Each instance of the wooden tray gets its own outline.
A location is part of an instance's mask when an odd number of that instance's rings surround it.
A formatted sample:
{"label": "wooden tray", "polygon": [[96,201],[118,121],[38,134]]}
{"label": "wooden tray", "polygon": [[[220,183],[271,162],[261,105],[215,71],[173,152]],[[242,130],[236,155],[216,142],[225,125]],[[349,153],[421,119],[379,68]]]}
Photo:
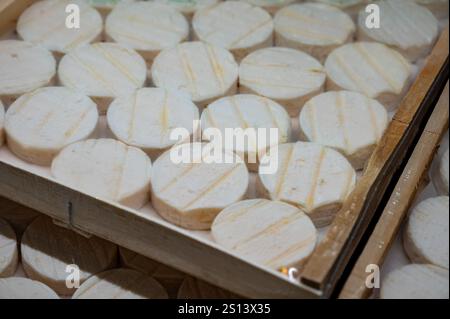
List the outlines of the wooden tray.
{"label": "wooden tray", "polygon": [[[22,162],[16,158],[4,147],[0,151],[0,195],[39,211],[76,230],[104,238],[134,251],[243,296],[257,298],[313,298],[330,296],[348,261],[379,204],[381,196],[404,158],[405,152],[419,132],[418,125],[432,106],[432,98],[437,86],[435,79],[442,75],[441,71],[448,56],[448,27],[443,32],[430,57],[398,109],[381,142],[374,152],[355,190],[326,232],[323,239],[302,271],[300,282],[290,280],[284,275],[245,260],[225,250],[213,242],[207,232],[187,231],[165,222],[149,207],[136,211],[112,202],[105,201],[66,187],[53,180],[47,169]],[[14,21],[33,0],[0,0],[0,35],[14,29]]]}

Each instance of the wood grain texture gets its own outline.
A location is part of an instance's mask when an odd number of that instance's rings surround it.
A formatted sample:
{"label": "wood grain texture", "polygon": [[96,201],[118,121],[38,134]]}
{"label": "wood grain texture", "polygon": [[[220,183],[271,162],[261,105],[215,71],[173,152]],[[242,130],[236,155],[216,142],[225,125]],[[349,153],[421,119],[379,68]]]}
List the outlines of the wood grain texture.
{"label": "wood grain texture", "polygon": [[368,243],[353,269],[349,278],[340,294],[340,298],[368,298],[373,290],[366,287],[365,282],[367,276],[366,269],[367,265],[371,264],[382,265],[405,217],[423,183],[427,176],[427,171],[430,166],[440,142],[442,136],[448,128],[449,108],[449,85],[448,82],[424,131],[387,204],[370,238]]}

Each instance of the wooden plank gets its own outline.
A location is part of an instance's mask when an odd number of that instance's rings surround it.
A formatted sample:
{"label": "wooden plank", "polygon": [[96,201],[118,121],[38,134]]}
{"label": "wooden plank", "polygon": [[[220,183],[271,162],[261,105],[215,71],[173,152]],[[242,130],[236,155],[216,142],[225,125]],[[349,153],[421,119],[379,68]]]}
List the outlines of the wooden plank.
{"label": "wooden plank", "polygon": [[304,268],[301,275],[301,281],[311,287],[322,290],[325,296],[331,294],[346,265],[369,223],[390,181],[392,175],[403,161],[406,152],[414,138],[418,134],[419,124],[430,105],[423,105],[425,100],[448,57],[448,26],[442,33],[425,66],[413,84],[407,95],[400,104],[396,117],[392,120],[379,144],[374,151],[363,174],[354,191],[338,213],[324,239],[318,246]]}
{"label": "wooden plank", "polygon": [[16,21],[19,16],[29,5],[36,0],[0,0],[0,12],[1,16],[0,23],[0,34],[4,34],[11,31],[15,28]]}
{"label": "wooden plank", "polygon": [[365,284],[367,275],[366,270],[367,265],[374,264],[381,267],[390,248],[395,239],[401,225],[417,194],[427,177],[427,173],[435,154],[442,136],[448,128],[449,120],[449,84],[447,84],[440,99],[424,131],[387,204],[370,238],[368,243],[353,269],[349,278],[340,294],[340,298],[367,298],[372,294],[372,289],[367,288]]}

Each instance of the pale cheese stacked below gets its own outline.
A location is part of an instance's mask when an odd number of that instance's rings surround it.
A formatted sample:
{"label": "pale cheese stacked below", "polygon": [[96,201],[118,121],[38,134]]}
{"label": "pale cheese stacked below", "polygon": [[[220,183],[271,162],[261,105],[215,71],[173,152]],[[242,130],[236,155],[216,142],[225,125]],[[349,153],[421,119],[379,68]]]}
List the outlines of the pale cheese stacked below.
{"label": "pale cheese stacked below", "polygon": [[4,219],[0,219],[0,278],[7,277],[14,275],[17,267],[19,255],[16,235],[12,227]]}
{"label": "pale cheese stacked below", "polygon": [[3,145],[4,141],[4,124],[5,110],[3,105],[1,101],[0,102],[0,148]]}
{"label": "pale cheese stacked below", "polygon": [[252,5],[260,7],[264,9],[273,15],[280,9],[296,1],[297,0],[242,0]]}
{"label": "pale cheese stacked below", "polygon": [[366,21],[369,13],[362,9],[358,17],[358,41],[370,40],[383,43],[397,49],[405,57],[411,61],[415,61],[420,58],[426,56],[430,51],[438,35],[439,31],[438,21],[429,10],[416,4],[410,0],[381,0],[376,2],[380,10],[380,15],[381,19],[379,28],[368,28]]}
{"label": "pale cheese stacked below", "polygon": [[255,51],[243,59],[239,68],[240,93],[251,93],[264,96],[273,100],[284,106],[290,116],[297,116],[305,102],[322,91],[326,79],[326,75],[323,66],[314,58],[307,54],[294,49],[275,47]]}
{"label": "pale cheese stacked below", "polygon": [[342,11],[332,6],[318,3],[302,3],[290,5],[278,11],[274,18],[275,34],[275,42],[278,47],[288,47],[305,52],[315,57],[320,61],[324,61],[328,54],[337,47],[345,43],[352,41],[355,30],[355,25],[351,17]]}
{"label": "pale cheese stacked below", "polygon": [[269,159],[263,158],[263,162],[277,161],[278,168],[275,174],[259,174],[258,185],[258,191],[259,195],[270,199],[283,201],[296,206],[307,213],[317,227],[326,226],[331,222],[335,215],[354,188],[356,181],[356,172],[344,156],[333,149],[314,143],[298,142],[279,145],[278,150],[272,154],[270,149],[267,155]]}
{"label": "pale cheese stacked below", "polygon": [[25,278],[13,277],[9,277],[11,278],[0,279],[0,299],[59,299],[58,295],[49,287],[40,282]]}
{"label": "pale cheese stacked below", "polygon": [[106,18],[113,8],[120,3],[125,3],[129,4],[129,3],[137,1],[138,0],[88,0],[88,3],[100,12],[104,18]]}
{"label": "pale cheese stacked below", "polygon": [[449,195],[449,150],[448,146],[444,153],[439,156],[437,161],[431,171],[431,178],[434,186],[440,195]]}
{"label": "pale cheese stacked below", "polygon": [[199,10],[194,16],[192,24],[194,33],[194,37],[198,40],[208,43],[230,50],[233,54],[237,61],[241,61],[246,55],[258,49],[272,46],[273,42],[273,21],[271,16],[264,10],[244,2],[234,1],[225,1],[215,6]]}
{"label": "pale cheese stacked below", "polygon": [[233,204],[224,209],[216,218],[212,226],[212,235],[215,241],[240,256],[251,261],[268,267],[275,270],[279,270],[283,267],[297,267],[302,265],[313,251],[317,240],[317,230],[308,216],[298,208],[282,202],[259,199],[252,199]]}
{"label": "pale cheese stacked below", "polygon": [[[277,103],[269,99],[260,96],[248,94],[242,94],[223,98],[216,101],[209,105],[203,112],[201,118],[201,125],[204,139],[209,140],[205,134],[212,128],[219,129],[223,147],[237,153],[241,158],[245,159],[248,167],[252,171],[257,171],[259,157],[264,155],[267,149],[271,146],[288,142],[291,135],[291,119],[285,110]],[[242,129],[242,137],[247,132],[246,140],[239,142],[235,141],[230,148],[226,144],[227,133],[231,130]],[[278,135],[276,140],[271,140],[270,136],[275,129]],[[265,136],[265,140],[258,137]]]}
{"label": "pale cheese stacked below", "polygon": [[411,264],[393,271],[386,276],[381,283],[380,298],[385,299],[449,299],[449,271],[433,265]]}
{"label": "pale cheese stacked below", "polygon": [[152,172],[152,203],[158,213],[165,219],[176,225],[189,229],[208,230],[214,218],[223,208],[244,198],[246,194],[249,182],[249,174],[245,164],[240,158],[231,152],[216,148],[214,152],[205,144],[194,143],[180,145],[165,153],[156,160]]}
{"label": "pale cheese stacked below", "polygon": [[199,10],[213,6],[218,4],[222,0],[153,0],[156,2],[163,3],[171,6],[182,13],[190,20],[191,20],[194,14]]}
{"label": "pale cheese stacked below", "polygon": [[5,130],[9,149],[21,159],[39,165],[50,165],[54,157],[67,145],[88,138],[96,129],[99,117],[95,103],[86,96],[74,90],[62,87],[45,87],[23,95],[10,106],[5,115]]}
{"label": "pale cheese stacked below", "polygon": [[241,298],[229,292],[218,287],[212,285],[202,280],[197,279],[192,277],[186,277],[180,287],[177,295],[177,299],[239,299]]}
{"label": "pale cheese stacked below", "polygon": [[67,265],[76,265],[79,269],[80,283],[83,283],[86,279],[95,274],[115,266],[117,257],[117,246],[111,243],[96,237],[86,238],[68,229],[57,226],[48,217],[39,217],[27,228],[22,238],[21,248],[22,262],[25,272],[29,278],[43,282],[61,295],[72,295],[76,289],[67,287],[66,280],[69,274],[67,270]]}
{"label": "pale cheese stacked below", "polygon": [[370,156],[373,150],[380,140],[388,124],[388,114],[385,108],[377,101],[369,98],[357,92],[345,91],[333,91],[320,94],[308,101],[303,108],[300,114],[299,121],[302,138],[306,138],[306,140],[334,148],[343,153],[352,164],[355,169],[362,169]]}
{"label": "pale cheese stacked below", "polygon": [[151,161],[142,150],[112,139],[92,139],[72,144],[62,150],[54,160],[51,167],[51,171],[56,180],[68,186],[105,200],[114,201],[126,206],[137,209],[141,208],[148,200],[150,189]]}
{"label": "pale cheese stacked below", "polygon": [[229,51],[215,46],[200,42],[186,42],[169,49],[163,50],[155,59],[151,69],[151,77],[155,86],[171,90],[176,90],[187,96],[200,108],[205,107],[214,100],[223,96],[235,94],[237,90],[238,72],[238,66],[233,56]]}
{"label": "pale cheese stacked below", "polygon": [[328,57],[325,63],[325,68],[328,76],[327,83],[327,90],[339,90],[343,89],[362,93],[371,98],[377,99],[382,104],[389,110],[395,108],[400,100],[406,92],[412,72],[412,66],[400,53],[382,44],[371,42],[358,42],[344,45],[334,50]]}
{"label": "pale cheese stacked below", "polygon": [[449,12],[449,0],[415,0],[415,2],[427,8],[439,19],[443,19],[448,18]]}
{"label": "pale cheese stacked below", "polygon": [[449,265],[449,196],[442,196],[427,199],[419,203],[412,211],[409,217],[405,231],[403,241],[405,250],[412,261],[418,263],[422,263],[433,264],[448,269]]}
{"label": "pale cheese stacked below", "polygon": [[331,5],[342,10],[347,13],[353,18],[356,18],[360,10],[365,7],[368,3],[368,1],[366,0],[315,0],[313,1],[318,2],[324,4]]}
{"label": "pale cheese stacked below", "polygon": [[21,95],[27,93],[44,86],[49,86],[55,83],[56,67],[56,62],[51,52],[44,48],[28,42],[13,40],[5,40],[0,42],[0,97],[6,105],[9,105]]}
{"label": "pale cheese stacked below", "polygon": [[167,291],[155,280],[148,276],[140,272],[129,269],[113,269],[93,276],[83,283],[75,293],[72,299],[168,299]]}
{"label": "pale cheese stacked below", "polygon": [[127,46],[136,50],[143,56],[149,67],[158,53],[163,49],[172,47],[181,42],[187,40],[189,33],[189,25],[185,17],[175,9],[163,4],[152,2],[137,2],[133,3],[124,3],[119,5],[108,15],[105,25],[105,32],[108,39]]}
{"label": "pale cheese stacked below", "polygon": [[145,62],[141,56],[133,50],[119,44],[111,43],[97,43],[75,49],[63,57],[59,65],[58,74],[59,80],[61,84],[67,87],[75,89],[89,96],[95,100],[98,106],[100,113],[104,114],[112,100],[116,97],[130,94],[139,88],[143,87],[146,81],[147,71]]}
{"label": "pale cheese stacked below", "polygon": [[[101,15],[84,0],[43,0],[35,3],[26,9],[20,17],[17,23],[17,32],[21,38],[32,43],[41,45],[60,56],[78,47],[100,40],[103,27]],[[66,12],[66,7],[72,4],[78,5],[80,17],[80,23],[79,28],[73,27],[67,27],[66,22],[69,20],[73,22],[72,19],[68,19],[69,13]]]}

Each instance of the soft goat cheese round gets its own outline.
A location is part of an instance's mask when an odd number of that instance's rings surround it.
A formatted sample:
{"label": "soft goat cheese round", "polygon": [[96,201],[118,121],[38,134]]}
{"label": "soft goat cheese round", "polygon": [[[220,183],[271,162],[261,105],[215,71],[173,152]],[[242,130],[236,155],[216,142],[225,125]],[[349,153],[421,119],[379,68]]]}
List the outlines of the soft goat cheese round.
{"label": "soft goat cheese round", "polygon": [[[17,32],[21,38],[32,43],[39,44],[50,50],[55,52],[59,55],[66,53],[76,48],[98,40],[100,39],[103,27],[102,19],[99,13],[84,0],[43,0],[35,3],[25,10],[20,17],[17,23]],[[66,11],[66,7],[72,4],[77,5],[80,10],[80,23],[79,28],[69,28],[66,24],[69,15]]]}
{"label": "soft goat cheese round", "polygon": [[325,63],[325,68],[328,75],[327,84],[327,90],[347,90],[359,92],[371,98],[377,99],[379,102],[389,109],[395,108],[407,89],[412,71],[412,67],[402,55],[396,51],[382,44],[371,42],[358,42],[356,43],[346,44],[332,51]]}
{"label": "soft goat cheese round", "polygon": [[296,206],[307,213],[317,227],[326,226],[331,222],[335,214],[340,208],[345,200],[352,191],[356,182],[356,172],[343,155],[333,149],[314,143],[298,142],[275,146],[278,151],[271,155],[272,147],[268,153],[269,159],[263,157],[262,162],[269,162],[277,160],[278,170],[273,174],[259,174],[257,189],[260,196],[274,200],[280,200]]}
{"label": "soft goat cheese round", "polygon": [[238,62],[251,52],[258,49],[272,46],[273,42],[273,21],[270,15],[264,10],[244,2],[234,1],[224,1],[215,6],[199,10],[194,16],[192,24],[195,38],[201,41],[208,43],[230,50]]}
{"label": "soft goat cheese round", "polygon": [[399,50],[402,55],[411,61],[414,61],[428,54],[437,38],[439,31],[438,21],[429,10],[416,4],[412,1],[408,0],[381,0],[376,2],[380,10],[381,21],[379,28],[369,28],[366,23],[369,13],[362,9],[358,18],[358,41],[372,40],[383,43]]}
{"label": "soft goat cheese round", "polygon": [[274,14],[280,9],[283,7],[292,3],[297,0],[242,0],[252,5],[260,7],[264,9],[273,15]]}
{"label": "soft goat cheese round", "polygon": [[252,53],[243,59],[239,68],[240,93],[251,93],[264,96],[273,100],[284,106],[290,116],[298,116],[300,110],[305,102],[322,91],[326,79],[326,75],[322,65],[316,59],[305,53],[294,49],[276,47],[258,50]]}
{"label": "soft goat cheese round", "polygon": [[449,299],[449,270],[431,265],[411,264],[402,267],[389,273],[382,282],[380,293],[380,297],[383,299]]}
{"label": "soft goat cheese round", "polygon": [[212,226],[212,235],[215,241],[239,255],[256,263],[278,270],[284,267],[301,266],[313,251],[317,240],[317,230],[308,216],[298,208],[282,202],[272,201],[261,199],[253,199],[239,202],[226,208],[216,217]]}
{"label": "soft goat cheese round", "polygon": [[427,263],[436,265],[448,269],[449,265],[449,196],[441,196],[427,199],[419,203],[412,211],[409,217],[404,234],[404,247],[407,254],[413,262],[420,263]]}
{"label": "soft goat cheese round", "polygon": [[134,270],[121,268],[103,272],[90,278],[80,286],[78,290],[74,293],[73,299],[168,299],[167,291],[154,279],[140,272]]}
{"label": "soft goat cheese round", "polygon": [[165,5],[153,2],[144,2],[140,2],[119,4],[107,17],[105,25],[105,30],[107,39],[120,43],[136,50],[144,57],[150,67],[156,55],[163,49],[172,47],[188,38],[189,34],[189,25],[185,17],[175,9]]}
{"label": "soft goat cheese round", "polygon": [[213,6],[218,4],[222,0],[153,0],[156,2],[162,3],[171,6],[182,13],[190,20],[191,20],[194,14],[199,10]]}
{"label": "soft goat cheese round", "polygon": [[[268,147],[288,142],[291,135],[291,119],[285,110],[277,103],[269,99],[260,96],[248,94],[241,94],[222,98],[212,103],[203,112],[201,118],[201,125],[203,133],[212,128],[218,128],[221,134],[223,147],[227,149],[226,140],[227,131],[241,129],[244,131],[248,129],[253,129],[254,136],[251,132],[247,135],[248,140],[242,141],[243,144],[234,141],[233,146],[229,151],[235,151],[241,158],[245,159],[248,167],[252,171],[257,171],[258,165],[258,156],[264,154]],[[271,133],[270,128],[276,129],[278,136],[277,141],[271,141],[270,136]],[[260,129],[264,130],[265,141],[258,138]],[[209,140],[205,133],[202,138]]]}
{"label": "soft goat cheese round", "polygon": [[88,138],[96,129],[99,117],[95,103],[86,96],[73,90],[62,87],[45,87],[23,95],[10,106],[5,115],[5,129],[8,146],[13,153],[25,161],[40,165],[49,165],[54,157],[67,145]]}
{"label": "soft goat cheese round", "polygon": [[201,108],[206,106],[214,100],[223,96],[235,94],[237,89],[238,71],[238,66],[230,52],[224,49],[215,46],[200,42],[184,42],[172,48],[163,50],[155,59],[151,71],[152,80],[155,86],[172,90],[177,90],[188,97]]}
{"label": "soft goat cheese round", "polygon": [[362,169],[373,150],[380,140],[388,124],[388,114],[385,108],[377,101],[369,98],[357,92],[343,91],[331,91],[316,96],[307,102],[304,106],[300,114],[299,121],[302,138],[306,138],[306,140],[334,148],[343,153],[352,164],[355,169]]}
{"label": "soft goat cheese round", "polygon": [[40,282],[25,278],[13,277],[8,278],[0,278],[0,299],[59,299],[58,295],[49,287]]}
{"label": "soft goat cheese round", "polygon": [[274,18],[275,34],[275,42],[277,46],[284,47],[288,47],[308,53],[320,61],[324,61],[328,54],[337,47],[353,40],[353,36],[356,28],[352,19],[347,14],[332,6],[318,3],[301,3],[288,6],[278,11]]}
{"label": "soft goat cheese round", "polygon": [[15,273],[17,267],[19,255],[16,235],[12,227],[5,220],[0,218],[0,278],[5,277],[13,276]]}
{"label": "soft goat cheese round", "polygon": [[53,161],[51,168],[52,175],[60,182],[74,188],[85,192],[90,195],[117,202],[123,205],[138,209],[142,207],[148,200],[150,188],[151,161],[142,150],[112,139],[92,139],[82,142],[74,143],[63,149]]}
{"label": "soft goat cheese round", "polygon": [[164,218],[174,224],[185,228],[203,230],[209,229],[214,218],[223,208],[244,198],[249,184],[249,174],[245,164],[240,158],[229,152],[221,150],[215,150],[220,157],[215,159],[213,154],[206,144],[198,143],[180,145],[165,153],[156,160],[152,172],[152,203],[158,213]]}
{"label": "soft goat cheese round", "polygon": [[449,195],[449,148],[447,147],[446,151],[437,158],[437,162],[432,166],[431,171],[431,179],[435,188],[439,194],[444,195]]}
{"label": "soft goat cheese round", "polygon": [[112,100],[116,97],[129,94],[144,86],[146,80],[147,72],[145,61],[133,50],[121,45],[113,43],[97,43],[75,49],[63,57],[59,65],[58,74],[59,80],[63,86],[75,89],[91,97],[97,102],[100,113],[104,114]]}
{"label": "soft goat cheese round", "polygon": [[187,98],[160,88],[142,88],[130,95],[119,97],[112,102],[108,110],[107,115],[108,126],[116,137],[123,142],[129,145],[138,147],[145,151],[151,158],[155,158],[163,152],[175,144],[180,141],[171,139],[171,133],[173,129],[182,128],[188,130],[191,137],[194,133],[194,121],[199,119],[199,112],[197,107]]}
{"label": "soft goat cheese round", "polygon": [[324,4],[331,5],[349,14],[352,18],[356,18],[356,17],[361,9],[365,7],[367,4],[367,0],[315,0],[313,1],[318,2]]}
{"label": "soft goat cheese round", "polygon": [[117,248],[114,244],[96,237],[86,238],[68,229],[57,226],[47,217],[42,216],[33,221],[23,234],[21,246],[22,263],[26,274],[30,278],[44,283],[62,295],[72,295],[76,289],[66,286],[66,280],[68,277],[67,266],[73,264],[78,266],[80,283],[83,283],[86,279],[95,274],[111,267],[115,267],[117,256]]}
{"label": "soft goat cheese round", "polygon": [[56,62],[52,54],[45,48],[27,42],[15,40],[5,40],[0,42],[0,96],[5,104],[9,105],[21,95],[29,92],[44,86],[49,86],[55,83],[56,66]]}

